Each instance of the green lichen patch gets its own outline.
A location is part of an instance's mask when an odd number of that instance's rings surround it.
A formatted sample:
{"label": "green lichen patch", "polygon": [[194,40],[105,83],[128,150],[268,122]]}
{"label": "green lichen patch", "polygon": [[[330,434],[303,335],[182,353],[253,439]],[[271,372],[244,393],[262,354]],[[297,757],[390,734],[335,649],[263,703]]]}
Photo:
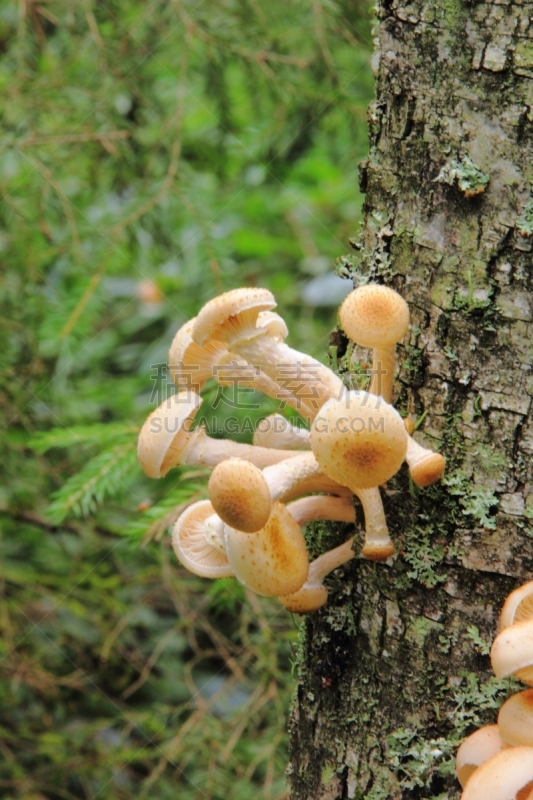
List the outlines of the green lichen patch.
{"label": "green lichen patch", "polygon": [[465,197],[470,198],[474,197],[485,192],[490,176],[479,169],[467,155],[463,155],[458,159],[452,159],[442,168],[436,179],[436,181],[448,184],[452,186],[456,184]]}

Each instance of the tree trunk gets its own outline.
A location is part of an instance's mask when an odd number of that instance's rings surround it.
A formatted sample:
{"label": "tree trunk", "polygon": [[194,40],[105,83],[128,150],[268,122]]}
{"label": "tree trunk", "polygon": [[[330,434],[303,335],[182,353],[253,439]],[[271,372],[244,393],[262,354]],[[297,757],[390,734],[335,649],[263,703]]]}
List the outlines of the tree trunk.
{"label": "tree trunk", "polygon": [[[492,723],[511,684],[492,677],[487,648],[496,632],[498,612],[507,593],[533,575],[533,425],[531,407],[533,201],[529,181],[533,176],[533,4],[463,3],[458,0],[380,2],[375,56],[376,98],[369,112],[371,154],[361,167],[360,180],[366,195],[365,220],[357,255],[344,258],[344,267],[356,281],[360,273],[394,286],[411,305],[412,329],[399,353],[396,407],[418,418],[428,412],[416,438],[445,453],[448,471],[442,485],[413,492],[405,469],[389,484],[383,500],[398,555],[382,565],[358,558],[333,578],[329,605],[303,622],[299,658],[300,678],[291,718],[291,759],[288,771],[292,800],[458,797],[459,786],[452,771],[457,742],[481,724]],[[339,543],[344,531],[315,530],[316,551]],[[347,343],[336,335],[340,356]]]}

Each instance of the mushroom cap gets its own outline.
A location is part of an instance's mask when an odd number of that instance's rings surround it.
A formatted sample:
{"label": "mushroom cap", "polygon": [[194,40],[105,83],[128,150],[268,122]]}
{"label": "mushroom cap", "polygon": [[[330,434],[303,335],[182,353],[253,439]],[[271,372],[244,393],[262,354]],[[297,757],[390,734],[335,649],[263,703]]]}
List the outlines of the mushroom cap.
{"label": "mushroom cap", "polygon": [[432,452],[417,462],[410,471],[413,482],[420,487],[426,487],[431,485],[441,478],[445,469],[445,459],[440,453]]}
{"label": "mushroom cap", "polygon": [[460,800],[514,800],[518,798],[526,800],[533,789],[533,747],[517,747],[506,749],[492,757],[478,768],[469,779]]}
{"label": "mushroom cap", "polygon": [[300,527],[283,504],[277,502],[272,505],[272,512],[265,526],[257,533],[247,534],[226,526],[226,550],[229,563],[236,577],[246,586],[260,595],[277,597],[298,591],[306,581],[309,569],[309,563],[304,539]]}
{"label": "mushroom cap", "polygon": [[533,688],[525,691],[512,695],[503,705],[500,709],[498,717],[498,725],[501,738],[506,744],[514,746],[526,746],[533,747]]}
{"label": "mushroom cap", "polygon": [[341,400],[331,399],[324,404],[314,422],[311,431],[311,446],[317,460],[325,473],[339,483],[352,488],[371,488],[385,482],[397,472],[403,462],[407,447],[407,434],[401,417],[395,409],[378,396],[359,391],[345,392]]}
{"label": "mushroom cap", "polygon": [[175,552],[182,565],[191,572],[202,577],[211,578],[232,577],[233,573],[225,553],[211,543],[208,521],[215,513],[210,501],[204,500],[195,503],[187,508],[181,515],[175,524],[172,534],[172,544]]}
{"label": "mushroom cap", "polygon": [[477,768],[504,749],[504,744],[500,736],[498,725],[489,725],[479,729],[463,741],[457,752],[456,761],[456,773],[463,789]]}
{"label": "mushroom cap", "polygon": [[502,678],[514,674],[518,679],[527,684],[533,686],[533,620],[527,620],[513,624],[498,634],[493,643],[490,654],[492,666],[497,678]]}
{"label": "mushroom cap", "polygon": [[305,584],[298,591],[278,598],[280,602],[289,612],[299,614],[305,614],[314,612],[326,604],[328,597],[328,591],[323,585],[309,586]]}
{"label": "mushroom cap", "polygon": [[375,283],[370,283],[357,288],[347,296],[340,307],[339,314],[341,325],[348,337],[358,344],[367,347],[379,347],[392,346],[402,339],[406,332],[409,324],[409,310],[407,304],[399,294],[390,288]]}
{"label": "mushroom cap", "polygon": [[208,485],[209,497],[215,511],[226,524],[239,531],[249,533],[260,530],[267,522],[271,509],[271,495],[267,484],[260,470],[250,462],[239,458],[230,458],[218,464],[213,470]]}
{"label": "mushroom cap", "polygon": [[221,356],[227,352],[226,346],[220,342],[208,341],[204,347],[200,347],[193,342],[192,332],[197,318],[193,318],[187,322],[179,329],[174,338],[169,351],[168,361],[170,374],[173,381],[177,386],[196,386],[201,388],[208,379],[213,377],[213,366],[219,362]]}
{"label": "mushroom cap", "polygon": [[203,401],[194,391],[186,390],[177,393],[162,402],[148,417],[142,427],[138,441],[138,459],[144,472],[148,477],[157,478],[163,477],[172,467],[177,465],[183,448],[191,436],[191,423]]}
{"label": "mushroom cap", "polygon": [[209,340],[214,339],[221,342],[232,342],[239,338],[244,333],[247,338],[251,338],[255,335],[265,335],[265,329],[256,327],[258,314],[263,311],[270,310],[276,306],[275,298],[269,290],[260,288],[240,288],[225,293],[216,297],[210,301],[202,308],[197,317],[193,328],[192,337],[196,344],[203,345]]}
{"label": "mushroom cap", "polygon": [[500,616],[500,630],[503,630],[517,622],[533,619],[533,581],[529,581],[518,588],[509,594],[502,608]]}
{"label": "mushroom cap", "polygon": [[269,336],[278,340],[285,340],[288,335],[288,329],[286,324],[282,317],[275,312],[269,311],[262,311],[258,314],[256,326],[259,327],[264,328]]}

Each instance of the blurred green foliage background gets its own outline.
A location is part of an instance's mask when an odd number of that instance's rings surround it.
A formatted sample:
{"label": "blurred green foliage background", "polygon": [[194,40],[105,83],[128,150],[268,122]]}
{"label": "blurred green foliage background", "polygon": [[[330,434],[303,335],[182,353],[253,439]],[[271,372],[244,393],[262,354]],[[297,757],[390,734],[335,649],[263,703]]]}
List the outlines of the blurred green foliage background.
{"label": "blurred green foliage background", "polygon": [[[285,797],[286,721],[293,684],[291,661],[298,624],[273,602],[246,593],[232,579],[210,584],[183,571],[171,551],[167,531],[181,504],[205,495],[205,473],[181,468],[159,483],[143,478],[135,458],[136,431],[164,389],[167,351],[175,331],[215,294],[242,285],[264,285],[274,292],[290,329],[289,343],[324,360],[337,303],[317,308],[302,302],[301,290],[314,278],[329,272],[358,229],[362,202],[357,183],[357,165],[367,152],[366,109],[372,95],[370,16],[364,0],[49,0],[8,0],[0,5],[1,91],[0,185],[2,196],[0,231],[1,286],[0,401],[2,448],[0,495],[0,798],[66,798],[278,799]],[[253,412],[256,418],[275,409],[275,404],[250,395]],[[214,418],[237,412],[220,402]],[[206,408],[213,407],[214,388],[207,388]]]}

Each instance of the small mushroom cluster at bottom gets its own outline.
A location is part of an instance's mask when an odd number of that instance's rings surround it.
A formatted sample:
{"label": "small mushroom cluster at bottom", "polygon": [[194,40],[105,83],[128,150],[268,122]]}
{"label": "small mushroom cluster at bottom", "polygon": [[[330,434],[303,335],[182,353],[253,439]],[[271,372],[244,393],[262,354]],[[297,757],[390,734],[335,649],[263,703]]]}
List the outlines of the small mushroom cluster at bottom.
{"label": "small mushroom cluster at bottom", "polygon": [[[456,771],[461,785],[464,789],[461,800],[533,800],[533,688],[511,695],[500,709],[497,724],[484,726],[471,735],[461,744],[456,757]],[[528,686],[533,687],[533,580],[511,593],[506,600],[500,616],[500,631],[491,648],[491,663],[497,678],[503,678],[513,675]]]}
{"label": "small mushroom cluster at bottom", "polygon": [[[147,476],[159,479],[177,465],[205,466],[213,469],[208,486],[209,499],[194,503],[179,518],[172,533],[173,546],[183,566],[195,574],[210,578],[234,576],[258,594],[277,597],[287,609],[299,613],[314,611],[327,601],[324,576],[354,557],[353,537],[310,563],[301,526],[312,520],[355,522],[353,494],[362,506],[365,522],[365,539],[361,555],[374,561],[385,560],[395,552],[388,531],[379,487],[387,482],[406,461],[414,484],[424,487],[437,481],[445,469],[443,456],[416,443],[403,420],[391,404],[396,345],[406,333],[409,323],[408,305],[394,290],[377,284],[366,284],[349,293],[339,312],[341,327],[356,344],[373,348],[372,377],[368,391],[348,391],[337,374],[308,355],[290,348],[284,341],[288,333],[284,320],[272,311],[277,302],[267,289],[235,289],[211,300],[177,332],[169,352],[169,370],[178,391],[148,416],[139,437],[138,456]],[[293,426],[278,414],[266,418],[257,428],[252,445],[210,438],[202,427],[192,427],[202,401],[200,394],[208,378],[215,377],[221,385],[229,385],[228,369],[233,382],[256,389],[297,409],[310,429]]]}

